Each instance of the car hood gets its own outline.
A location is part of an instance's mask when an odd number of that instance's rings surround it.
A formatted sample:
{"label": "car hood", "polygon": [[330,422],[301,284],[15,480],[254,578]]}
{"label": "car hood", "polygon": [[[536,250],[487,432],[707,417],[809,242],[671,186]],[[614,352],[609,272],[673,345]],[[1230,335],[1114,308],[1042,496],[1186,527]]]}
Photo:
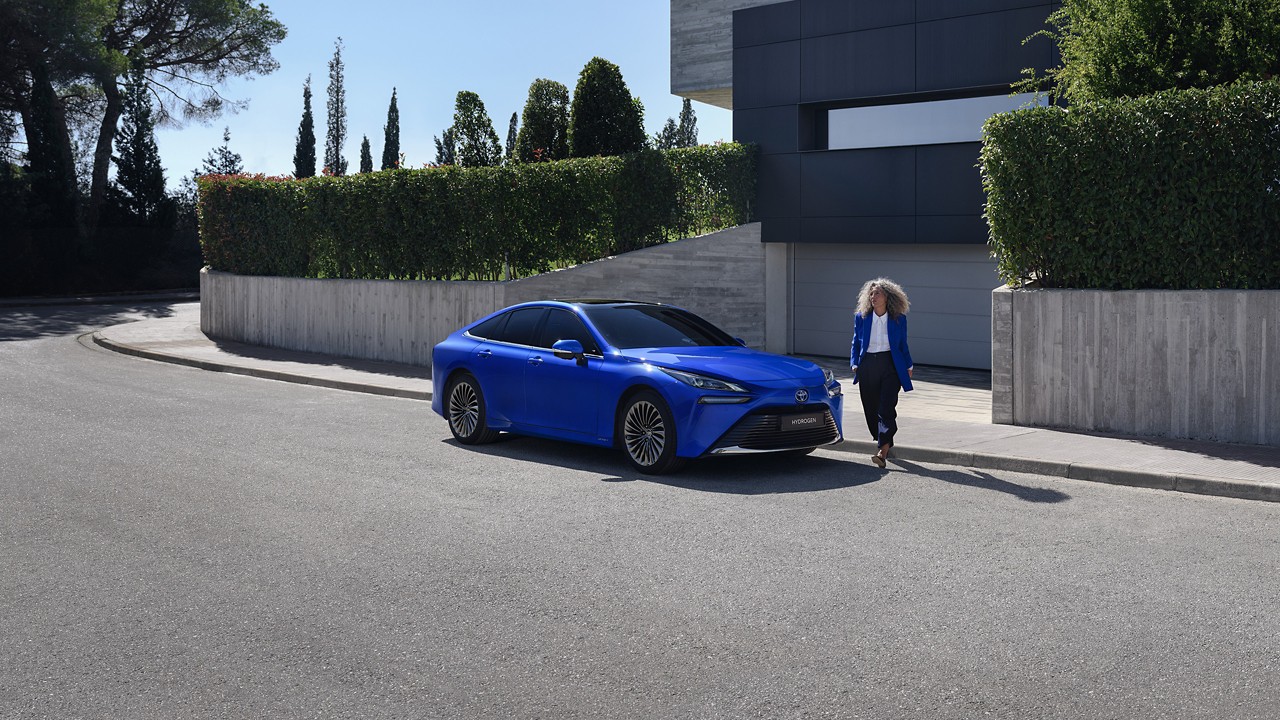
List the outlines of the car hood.
{"label": "car hood", "polygon": [[678,370],[751,383],[766,383],[774,381],[800,380],[806,383],[822,383],[823,371],[814,363],[804,360],[741,347],[667,347],[663,348],[639,348],[620,351],[622,356],[632,361],[649,363]]}

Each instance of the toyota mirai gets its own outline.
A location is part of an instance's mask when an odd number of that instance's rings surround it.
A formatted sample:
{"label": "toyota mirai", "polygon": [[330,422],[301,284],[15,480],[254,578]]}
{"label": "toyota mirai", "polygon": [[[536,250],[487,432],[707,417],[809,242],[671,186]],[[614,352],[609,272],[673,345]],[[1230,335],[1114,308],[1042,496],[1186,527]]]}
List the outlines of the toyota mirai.
{"label": "toyota mirai", "polygon": [[671,305],[617,300],[532,301],[503,309],[454,332],[433,348],[433,410],[445,418],[454,437],[467,446],[491,441],[503,432],[620,448],[636,471],[651,474],[673,472],[689,459],[731,454],[773,452],[800,454],[841,441],[842,388],[831,372],[807,361],[751,349],[699,316]]}

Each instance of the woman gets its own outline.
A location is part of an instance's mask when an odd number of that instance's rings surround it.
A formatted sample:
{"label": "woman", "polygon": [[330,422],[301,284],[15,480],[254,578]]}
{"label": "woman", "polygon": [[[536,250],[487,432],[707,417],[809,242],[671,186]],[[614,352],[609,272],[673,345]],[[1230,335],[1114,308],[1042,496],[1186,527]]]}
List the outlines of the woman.
{"label": "woman", "polygon": [[851,353],[851,367],[854,372],[854,382],[860,386],[860,395],[869,431],[877,443],[878,451],[871,459],[879,468],[884,468],[897,429],[896,411],[899,389],[911,391],[913,366],[907,340],[907,312],[910,306],[906,294],[898,284],[886,278],[877,278],[864,284],[858,296]]}

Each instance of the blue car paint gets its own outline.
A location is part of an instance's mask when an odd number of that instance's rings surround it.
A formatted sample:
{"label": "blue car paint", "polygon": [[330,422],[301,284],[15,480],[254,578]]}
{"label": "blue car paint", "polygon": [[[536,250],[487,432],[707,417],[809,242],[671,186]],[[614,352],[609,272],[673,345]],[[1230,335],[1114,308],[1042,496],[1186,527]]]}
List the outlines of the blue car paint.
{"label": "blue car paint", "polygon": [[[488,427],[519,434],[613,447],[616,421],[624,400],[637,390],[656,391],[669,406],[676,424],[677,457],[701,457],[737,422],[756,409],[771,407],[795,410],[797,390],[807,390],[809,406],[825,405],[831,412],[841,438],[842,398],[836,383],[832,388],[837,394],[830,397],[822,369],[810,362],[738,346],[620,349],[609,346],[585,314],[573,302],[539,301],[504,308],[455,331],[433,349],[433,411],[445,417],[444,396],[448,381],[456,372],[467,371],[475,377],[484,395]],[[574,313],[585,324],[602,352],[581,360],[556,358],[549,349],[475,338],[467,332],[495,316],[524,307],[560,308]],[[747,394],[694,388],[661,371],[664,367],[733,382],[748,390]],[[746,402],[735,404],[700,404],[702,396],[747,397]]]}

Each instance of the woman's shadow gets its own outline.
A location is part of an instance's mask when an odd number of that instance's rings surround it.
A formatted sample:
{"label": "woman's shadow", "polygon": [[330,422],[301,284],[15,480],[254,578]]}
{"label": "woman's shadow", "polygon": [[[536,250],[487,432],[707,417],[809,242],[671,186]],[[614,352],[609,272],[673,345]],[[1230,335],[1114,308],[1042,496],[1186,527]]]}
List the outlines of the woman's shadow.
{"label": "woman's shadow", "polygon": [[954,484],[1006,493],[1026,502],[1050,504],[1064,502],[1071,499],[1070,495],[1055,489],[1025,486],[997,478],[987,473],[971,468],[951,470],[932,470],[916,463],[890,458],[891,467],[896,466],[911,474]]}

